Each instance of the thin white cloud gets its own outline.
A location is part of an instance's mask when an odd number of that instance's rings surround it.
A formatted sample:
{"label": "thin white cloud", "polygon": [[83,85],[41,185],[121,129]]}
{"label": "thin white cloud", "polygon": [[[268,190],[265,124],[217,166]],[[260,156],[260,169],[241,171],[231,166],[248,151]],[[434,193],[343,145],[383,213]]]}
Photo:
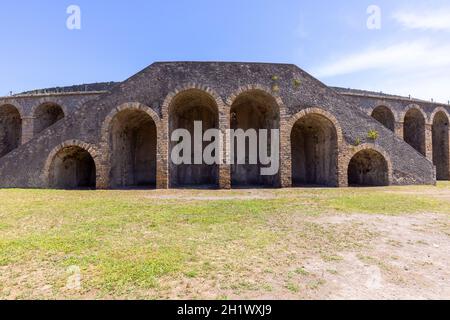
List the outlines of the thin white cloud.
{"label": "thin white cloud", "polygon": [[408,95],[427,100],[433,99],[446,103],[450,98],[450,43],[436,40],[420,40],[405,42],[377,48],[373,47],[335,59],[330,60],[311,72],[326,82],[334,81],[340,77],[346,81],[353,83],[355,88],[360,88],[402,95]]}
{"label": "thin white cloud", "polygon": [[427,68],[435,68],[450,67],[450,44],[435,44],[429,41],[415,41],[411,42],[405,42],[381,48],[372,48],[336,59],[317,68],[314,73],[316,76],[325,78],[355,73],[358,72],[372,70],[377,70],[393,72],[398,71],[410,71]]}
{"label": "thin white cloud", "polygon": [[442,8],[438,10],[419,11],[421,12],[409,11],[398,11],[393,14],[393,18],[404,27],[408,29],[421,30],[444,31],[450,32],[450,8]]}

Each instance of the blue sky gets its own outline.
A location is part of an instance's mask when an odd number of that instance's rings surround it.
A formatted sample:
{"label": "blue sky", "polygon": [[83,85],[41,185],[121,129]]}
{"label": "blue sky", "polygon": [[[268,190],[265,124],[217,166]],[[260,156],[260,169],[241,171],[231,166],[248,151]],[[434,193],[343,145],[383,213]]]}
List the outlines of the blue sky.
{"label": "blue sky", "polygon": [[[0,52],[0,95],[38,88],[105,81],[119,81],[127,78],[155,61],[193,60],[198,61],[249,61],[295,63],[327,84],[407,95],[446,102],[450,99],[450,1],[392,0],[291,1],[241,0],[216,1],[210,0],[171,1],[131,0],[127,1],[87,0],[58,1],[54,0],[15,1],[3,0],[0,6],[0,37],[2,45]],[[81,8],[81,30],[66,29],[67,7],[73,4]],[[367,28],[368,5],[377,5],[381,10],[381,29],[371,30]]]}

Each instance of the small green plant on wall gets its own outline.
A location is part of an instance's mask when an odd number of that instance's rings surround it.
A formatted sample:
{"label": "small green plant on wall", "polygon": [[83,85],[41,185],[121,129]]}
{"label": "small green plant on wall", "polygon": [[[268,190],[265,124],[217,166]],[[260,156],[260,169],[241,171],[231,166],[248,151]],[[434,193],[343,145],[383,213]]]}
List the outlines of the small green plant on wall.
{"label": "small green plant on wall", "polygon": [[301,80],[299,79],[295,79],[294,78],[293,83],[294,88],[299,88],[301,84]]}
{"label": "small green plant on wall", "polygon": [[378,139],[379,138],[379,134],[378,131],[374,130],[370,130],[368,133],[368,137],[370,140],[374,140],[374,141]]}
{"label": "small green plant on wall", "polygon": [[361,139],[359,138],[357,138],[354,143],[355,146],[357,147],[357,146],[361,145]]}
{"label": "small green plant on wall", "polygon": [[272,87],[272,91],[276,93],[278,93],[280,90],[280,88],[277,82],[278,82],[280,78],[278,77],[280,76],[274,75],[273,74],[272,78],[271,78],[274,83],[273,83]]}

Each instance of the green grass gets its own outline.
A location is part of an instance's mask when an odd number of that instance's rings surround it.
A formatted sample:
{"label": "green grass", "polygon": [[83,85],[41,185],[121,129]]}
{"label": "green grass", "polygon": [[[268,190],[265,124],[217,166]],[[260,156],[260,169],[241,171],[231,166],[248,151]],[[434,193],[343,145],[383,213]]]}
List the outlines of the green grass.
{"label": "green grass", "polygon": [[[274,265],[294,262],[297,257],[290,246],[316,253],[326,261],[339,259],[339,251],[362,246],[375,235],[358,225],[331,226],[305,221],[306,217],[328,214],[381,214],[394,215],[427,212],[450,213],[450,200],[433,196],[434,191],[450,191],[450,184],[441,183],[436,187],[387,188],[365,189],[310,189],[260,190],[261,199],[238,198],[247,191],[187,191],[91,191],[15,190],[0,190],[0,297],[9,297],[7,288],[19,291],[18,297],[46,298],[50,296],[36,291],[37,287],[50,283],[52,288],[51,298],[83,298],[87,297],[164,298],[177,286],[182,286],[181,297],[199,294],[185,283],[209,281],[225,288],[244,290],[256,290],[270,286],[262,280],[246,281],[245,276],[258,277],[254,273],[255,265],[268,270]],[[72,292],[65,289],[67,267],[76,265],[82,270],[82,291]],[[21,273],[36,274],[39,270],[39,276],[27,278],[26,285],[14,281]],[[307,274],[299,265],[295,272],[301,275]],[[289,285],[288,291],[297,292],[296,287]]]}

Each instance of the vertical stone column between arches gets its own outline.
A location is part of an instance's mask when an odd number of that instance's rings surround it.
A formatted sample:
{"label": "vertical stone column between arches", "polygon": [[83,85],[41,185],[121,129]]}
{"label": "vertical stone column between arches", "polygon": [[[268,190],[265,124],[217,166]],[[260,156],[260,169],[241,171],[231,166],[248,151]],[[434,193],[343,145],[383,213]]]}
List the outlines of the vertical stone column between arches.
{"label": "vertical stone column between arches", "polygon": [[404,124],[403,121],[399,121],[395,123],[395,131],[396,136],[403,140],[404,140],[404,136],[403,132],[404,128]]}
{"label": "vertical stone column between arches", "polygon": [[[431,146],[432,144],[433,163],[437,166],[436,161],[440,161],[441,168],[447,166],[446,171],[437,173],[437,176],[441,176],[439,177],[446,180],[450,179],[450,122],[450,114],[445,108],[441,107],[437,107],[432,113],[429,118],[429,122],[431,126],[432,135],[432,139]],[[447,123],[448,129],[441,137],[444,141],[434,141],[435,138],[439,138],[439,136],[435,137],[435,125],[435,121],[438,115],[443,115],[445,118],[443,122]],[[441,156],[446,158],[441,158],[435,159],[435,152],[437,155],[441,154]],[[440,128],[436,128],[438,130]]]}
{"label": "vertical stone column between arches", "polygon": [[34,137],[34,125],[35,117],[31,116],[24,116],[26,117],[22,117],[22,139],[21,143],[24,144],[25,144],[29,141]]}

